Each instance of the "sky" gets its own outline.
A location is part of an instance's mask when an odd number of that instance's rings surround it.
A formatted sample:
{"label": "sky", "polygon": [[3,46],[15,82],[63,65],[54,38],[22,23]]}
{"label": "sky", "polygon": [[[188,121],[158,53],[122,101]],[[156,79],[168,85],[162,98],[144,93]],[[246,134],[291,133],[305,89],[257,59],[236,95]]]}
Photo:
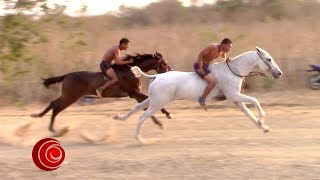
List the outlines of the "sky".
{"label": "sky", "polygon": [[[116,12],[122,4],[123,5],[130,7],[143,7],[153,2],[157,2],[160,0],[48,0],[50,4],[54,4],[65,5],[67,6],[65,13],[69,15],[74,16],[80,15],[81,7],[82,9],[83,5],[87,6],[86,16],[87,15],[98,15],[110,12]],[[207,3],[212,3],[216,0],[197,0],[199,5]],[[191,1],[195,1],[193,0],[178,0],[181,1],[184,6],[189,6],[191,5]],[[0,0],[0,15],[4,13],[3,6],[3,2],[4,1]]]}

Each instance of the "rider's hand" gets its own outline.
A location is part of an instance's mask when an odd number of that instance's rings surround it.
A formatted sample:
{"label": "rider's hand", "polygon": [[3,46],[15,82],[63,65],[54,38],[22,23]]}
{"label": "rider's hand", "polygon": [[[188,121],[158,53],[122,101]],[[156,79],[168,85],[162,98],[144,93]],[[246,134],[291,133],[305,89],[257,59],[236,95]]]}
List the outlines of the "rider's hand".
{"label": "rider's hand", "polygon": [[199,68],[199,72],[203,74],[205,74],[205,72],[203,68]]}

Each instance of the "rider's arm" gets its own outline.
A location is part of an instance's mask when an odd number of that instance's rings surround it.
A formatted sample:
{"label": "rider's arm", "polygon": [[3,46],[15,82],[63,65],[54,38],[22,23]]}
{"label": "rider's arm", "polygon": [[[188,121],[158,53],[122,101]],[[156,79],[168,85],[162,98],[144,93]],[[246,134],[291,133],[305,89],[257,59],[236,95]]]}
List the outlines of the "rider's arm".
{"label": "rider's arm", "polygon": [[126,61],[122,61],[120,58],[120,51],[116,51],[115,54],[115,58],[114,59],[116,64],[122,65],[131,63],[134,61],[132,60]]}
{"label": "rider's arm", "polygon": [[199,68],[202,69],[203,67],[203,56],[201,52],[198,56],[197,63],[199,64]]}
{"label": "rider's arm", "polygon": [[203,69],[203,65],[205,62],[204,63],[204,58],[203,58],[205,54],[209,53],[210,49],[210,45],[204,49],[200,52],[198,56],[197,63],[199,64],[199,68],[202,69]]}

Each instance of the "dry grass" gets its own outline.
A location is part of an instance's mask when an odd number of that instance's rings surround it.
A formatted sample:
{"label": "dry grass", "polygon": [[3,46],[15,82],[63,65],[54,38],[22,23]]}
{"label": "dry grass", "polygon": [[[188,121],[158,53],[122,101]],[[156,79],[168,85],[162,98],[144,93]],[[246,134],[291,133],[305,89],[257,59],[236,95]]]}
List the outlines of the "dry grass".
{"label": "dry grass", "polygon": [[[197,14],[187,14],[185,9],[179,10],[181,14],[190,17],[190,21],[178,17],[174,22],[162,24],[160,20],[166,14],[164,7],[157,5],[151,5],[149,11],[144,10],[151,20],[150,25],[142,25],[137,22],[129,26],[124,25],[126,19],[116,18],[108,15],[95,17],[73,18],[63,17],[43,26],[42,32],[47,35],[48,43],[32,45],[31,50],[42,60],[26,68],[31,70],[23,78],[15,82],[3,83],[0,89],[1,95],[9,94],[6,104],[13,101],[18,105],[40,100],[47,101],[58,95],[59,87],[52,90],[44,90],[40,83],[40,77],[54,76],[64,74],[68,72],[82,70],[99,71],[99,63],[105,50],[112,45],[117,44],[120,38],[125,37],[130,38],[132,46],[126,53],[143,52],[148,53],[161,52],[175,70],[184,71],[192,71],[192,65],[201,49],[209,43],[218,42],[225,37],[230,37],[235,42],[229,56],[233,57],[248,50],[254,50],[256,44],[268,51],[276,61],[284,73],[283,78],[277,81],[269,80],[258,77],[247,81],[257,90],[271,89],[276,90],[306,88],[306,80],[308,75],[305,71],[311,63],[319,63],[320,47],[320,24],[317,18],[317,6],[306,3],[303,7],[292,1],[286,1],[286,18],[276,20],[267,16],[260,11],[253,9],[240,9],[232,12],[227,17],[224,11],[215,12],[213,8],[208,6],[201,9],[190,9]],[[297,17],[297,12],[302,13]],[[0,74],[0,82],[3,80]]]}

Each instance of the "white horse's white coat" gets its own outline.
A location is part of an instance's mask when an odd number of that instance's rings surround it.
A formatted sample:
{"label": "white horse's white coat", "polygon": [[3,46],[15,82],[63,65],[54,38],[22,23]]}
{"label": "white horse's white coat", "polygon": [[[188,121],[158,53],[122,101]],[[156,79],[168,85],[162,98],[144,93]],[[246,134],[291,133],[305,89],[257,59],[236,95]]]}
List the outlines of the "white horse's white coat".
{"label": "white horse's white coat", "polygon": [[[179,99],[197,101],[202,94],[207,84],[207,82],[199,77],[195,72],[185,72],[173,71],[156,75],[146,75],[137,67],[133,67],[132,70],[135,73],[137,77],[141,76],[154,79],[149,88],[149,97],[144,101],[136,105],[127,115],[123,116],[119,115],[115,116],[115,119],[125,120],[136,112],[145,108],[148,108],[141,116],[138,123],[135,137],[141,142],[144,142],[140,132],[143,122],[166,105],[171,101]],[[265,113],[261,107],[259,102],[256,98],[244,95],[240,93],[243,78],[238,77],[232,73],[225,62],[210,64],[209,68],[216,79],[217,83],[215,87],[207,98],[207,101],[213,100],[217,97],[224,95],[228,101],[234,102],[258,127],[264,129],[265,133],[269,131],[269,127],[264,124]],[[257,51],[250,51],[242,54],[234,58],[229,63],[230,66],[235,73],[242,75],[248,75],[253,69],[257,67],[265,72],[273,73],[272,74],[274,78],[279,78],[282,73],[273,58],[264,50],[258,47],[257,46]],[[258,110],[260,115],[257,119],[252,112],[246,107],[245,102],[252,103]]]}

